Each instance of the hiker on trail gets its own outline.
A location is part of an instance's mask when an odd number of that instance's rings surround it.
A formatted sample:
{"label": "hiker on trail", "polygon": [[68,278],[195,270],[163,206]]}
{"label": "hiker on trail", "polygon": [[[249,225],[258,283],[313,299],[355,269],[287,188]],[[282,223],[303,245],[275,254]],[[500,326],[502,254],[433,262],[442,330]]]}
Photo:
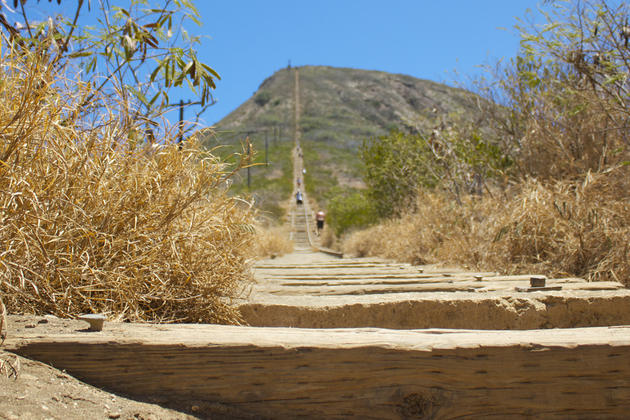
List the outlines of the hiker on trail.
{"label": "hiker on trail", "polygon": [[296,204],[298,205],[302,205],[303,203],[303,198],[302,194],[300,190],[298,190],[296,194]]}
{"label": "hiker on trail", "polygon": [[320,231],[323,230],[325,218],[325,213],[321,210],[316,213],[315,220],[316,218],[317,233],[318,237],[320,235]]}
{"label": "hiker on trail", "polygon": [[297,186],[300,187],[301,185],[301,180],[298,176],[296,183],[297,181]]}
{"label": "hiker on trail", "polygon": [[302,172],[305,176],[306,172],[306,169],[304,169],[306,168],[302,169]]}

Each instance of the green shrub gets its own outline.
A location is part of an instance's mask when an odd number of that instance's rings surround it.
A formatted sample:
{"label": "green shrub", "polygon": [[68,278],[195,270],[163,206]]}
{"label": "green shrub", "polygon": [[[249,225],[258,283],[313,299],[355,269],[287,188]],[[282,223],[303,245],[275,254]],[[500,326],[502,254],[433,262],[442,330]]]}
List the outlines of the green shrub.
{"label": "green shrub", "polygon": [[490,138],[486,138],[472,124],[460,123],[459,125],[443,130],[436,130],[429,136],[418,134],[406,134],[400,131],[393,131],[388,135],[369,139],[364,142],[360,152],[365,168],[364,180],[368,188],[368,195],[374,203],[375,210],[380,217],[389,217],[413,208],[418,190],[422,188],[438,188],[449,192],[461,203],[461,195],[468,193],[480,193],[485,180],[504,174],[512,164],[512,159]]}
{"label": "green shrub", "polygon": [[271,93],[267,91],[260,91],[254,98],[254,102],[261,107],[267,104],[271,99]]}
{"label": "green shrub", "polygon": [[372,202],[366,195],[364,190],[355,190],[336,188],[331,191],[332,200],[329,200],[327,221],[330,226],[336,235],[340,236],[349,231],[364,228],[370,226],[376,219],[376,212]]}

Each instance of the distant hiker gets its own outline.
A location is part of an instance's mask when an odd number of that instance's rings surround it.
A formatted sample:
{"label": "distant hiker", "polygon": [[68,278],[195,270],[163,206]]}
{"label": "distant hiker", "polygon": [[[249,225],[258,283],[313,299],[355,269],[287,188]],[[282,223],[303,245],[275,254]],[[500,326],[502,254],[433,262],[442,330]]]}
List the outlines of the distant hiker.
{"label": "distant hiker", "polygon": [[324,225],[325,217],[325,213],[321,210],[316,213],[315,220],[316,218],[317,233],[318,237],[320,235],[320,231],[323,229]]}
{"label": "distant hiker", "polygon": [[302,170],[303,175],[307,174],[306,173],[306,169],[305,168],[303,169]]}
{"label": "distant hiker", "polygon": [[298,205],[302,205],[303,203],[303,197],[301,191],[298,190],[296,194],[296,204]]}
{"label": "distant hiker", "polygon": [[301,180],[298,176],[296,183],[297,181],[297,186],[300,187],[301,185]]}

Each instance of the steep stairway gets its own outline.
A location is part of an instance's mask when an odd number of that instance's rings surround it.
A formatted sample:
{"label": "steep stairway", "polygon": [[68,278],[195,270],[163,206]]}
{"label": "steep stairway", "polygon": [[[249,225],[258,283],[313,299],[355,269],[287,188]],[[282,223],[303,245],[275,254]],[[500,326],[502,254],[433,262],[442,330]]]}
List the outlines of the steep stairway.
{"label": "steep stairway", "polygon": [[364,258],[334,258],[320,253],[303,250],[283,257],[260,262],[255,269],[256,282],[247,301],[239,307],[248,325],[312,328],[352,328],[373,327],[403,329],[434,328],[497,329],[514,329],[563,328],[630,324],[630,291],[617,282],[588,282],[579,278],[545,279],[545,287],[531,287],[531,275],[507,276],[492,272],[474,272],[452,267],[418,266]]}
{"label": "steep stairway", "polygon": [[309,229],[312,226],[309,222],[310,215],[305,204],[298,206],[293,206],[291,213],[292,228],[291,229],[291,238],[294,244],[294,252],[301,253],[308,253],[312,252],[313,244],[312,246]]}

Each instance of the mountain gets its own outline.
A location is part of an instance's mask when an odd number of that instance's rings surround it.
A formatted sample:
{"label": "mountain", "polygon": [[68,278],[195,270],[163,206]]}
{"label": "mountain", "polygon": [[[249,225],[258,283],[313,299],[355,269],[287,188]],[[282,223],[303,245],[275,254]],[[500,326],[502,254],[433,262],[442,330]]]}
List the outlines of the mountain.
{"label": "mountain", "polygon": [[[290,152],[293,145],[296,120],[296,85],[299,92],[298,128],[307,171],[306,184],[311,195],[322,203],[332,189],[361,188],[361,164],[357,153],[364,139],[385,134],[395,128],[404,130],[426,132],[437,125],[445,115],[460,114],[473,116],[471,96],[470,92],[442,84],[405,75],[384,72],[322,66],[304,66],[279,70],[263,82],[253,96],[214,126],[215,133],[203,140],[208,148],[220,145],[234,145],[248,137],[258,152],[256,161],[264,165],[250,168],[250,190],[264,207],[275,213],[281,213],[280,208],[272,208],[288,198],[292,188]],[[235,182],[237,190],[246,191],[245,171],[241,170],[241,179]],[[225,150],[235,150],[228,146]]]}

